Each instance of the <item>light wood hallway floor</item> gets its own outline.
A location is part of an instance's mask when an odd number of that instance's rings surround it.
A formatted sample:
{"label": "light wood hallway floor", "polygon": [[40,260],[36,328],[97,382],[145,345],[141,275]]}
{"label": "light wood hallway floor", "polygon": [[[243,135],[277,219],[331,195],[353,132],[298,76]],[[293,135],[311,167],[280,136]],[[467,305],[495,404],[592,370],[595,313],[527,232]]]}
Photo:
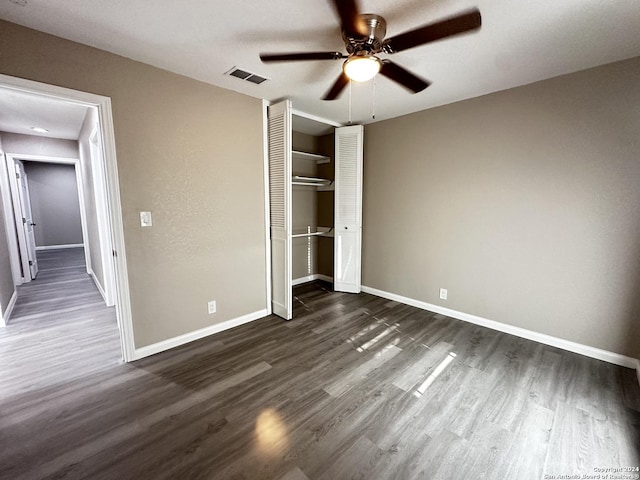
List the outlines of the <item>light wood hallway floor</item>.
{"label": "light wood hallway floor", "polygon": [[[595,472],[594,468],[634,468],[640,465],[640,389],[633,371],[368,295],[334,294],[320,283],[296,288],[295,319],[289,322],[269,317],[131,364],[121,364],[113,312],[95,303],[90,309],[62,303],[57,313],[33,306],[0,333],[0,479],[29,479],[252,479],[320,480],[363,479],[540,479]],[[68,272],[72,292],[97,300],[72,272]],[[52,286],[43,287],[50,306],[54,305]],[[67,281],[59,269],[59,284]]]}

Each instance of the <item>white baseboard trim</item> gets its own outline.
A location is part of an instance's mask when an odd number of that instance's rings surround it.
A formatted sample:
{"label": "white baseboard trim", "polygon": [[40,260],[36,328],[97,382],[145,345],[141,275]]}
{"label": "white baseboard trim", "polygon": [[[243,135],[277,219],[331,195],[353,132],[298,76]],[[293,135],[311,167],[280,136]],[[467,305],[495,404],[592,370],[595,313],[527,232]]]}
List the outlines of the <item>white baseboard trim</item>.
{"label": "white baseboard trim", "polygon": [[61,249],[76,248],[85,246],[81,243],[82,244],[68,244],[58,245],[42,246],[38,246],[36,247],[36,251],[45,250],[54,250]]}
{"label": "white baseboard trim", "polygon": [[222,331],[254,321],[267,316],[267,308],[259,311],[255,312],[191,332],[159,342],[154,344],[134,349],[133,361],[168,350]]}
{"label": "white baseboard trim", "polygon": [[417,300],[369,287],[363,286],[361,291],[374,295],[440,314],[499,331],[545,344],[607,362],[629,368],[637,369],[640,382],[640,360],[612,352],[555,337],[473,315]]}
{"label": "white baseboard trim", "polygon": [[333,278],[322,274],[313,274],[303,277],[298,278],[292,280],[292,286],[296,286],[302,284],[317,280],[321,280],[333,283]]}
{"label": "white baseboard trim", "polygon": [[9,324],[10,318],[18,297],[17,289],[14,286],[14,290],[6,309],[5,312],[1,312],[0,319],[0,326],[5,326]]}
{"label": "white baseboard trim", "polygon": [[106,294],[103,288],[99,282],[95,274],[92,269],[88,268],[87,271],[101,295],[106,304],[107,303],[107,299]]}

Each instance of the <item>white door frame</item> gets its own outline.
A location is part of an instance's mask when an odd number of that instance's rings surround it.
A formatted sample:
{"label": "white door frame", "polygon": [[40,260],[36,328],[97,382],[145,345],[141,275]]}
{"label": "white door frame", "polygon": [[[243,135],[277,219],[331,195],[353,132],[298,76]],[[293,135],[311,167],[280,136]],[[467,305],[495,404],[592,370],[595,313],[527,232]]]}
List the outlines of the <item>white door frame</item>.
{"label": "white door frame", "polygon": [[98,286],[108,306],[113,306],[115,303],[115,274],[113,264],[111,229],[109,217],[108,198],[105,182],[102,141],[99,129],[97,126],[89,135],[89,160],[91,163],[91,169],[97,219],[98,229],[98,235],[100,240],[101,250],[100,255],[104,280],[103,290]]}
{"label": "white door frame", "polygon": [[120,197],[113,120],[111,106],[111,99],[107,97],[0,74],[0,87],[18,92],[54,99],[85,106],[97,108],[103,147],[104,174],[106,181],[106,189],[108,194],[109,212],[111,231],[113,241],[116,291],[116,312],[120,335],[123,360],[129,362],[135,359],[134,353],[135,347],[131,311],[130,291],[128,281],[122,213]]}
{"label": "white door frame", "polygon": [[265,275],[266,297],[266,305],[267,315],[272,315],[272,304],[271,253],[270,202],[269,160],[268,121],[268,107],[271,103],[263,98],[262,102],[263,138],[263,171],[264,193],[265,237]]}

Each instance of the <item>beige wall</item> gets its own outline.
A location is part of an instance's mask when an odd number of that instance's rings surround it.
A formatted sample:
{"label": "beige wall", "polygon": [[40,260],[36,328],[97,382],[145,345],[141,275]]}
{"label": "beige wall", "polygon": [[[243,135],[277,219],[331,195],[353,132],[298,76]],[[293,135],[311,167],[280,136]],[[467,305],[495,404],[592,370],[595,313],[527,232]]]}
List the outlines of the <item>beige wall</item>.
{"label": "beige wall", "polygon": [[[292,149],[295,150],[310,153],[314,153],[318,152],[318,137],[312,135],[299,132],[295,131],[292,131]],[[295,125],[295,119],[294,122]]]}
{"label": "beige wall", "polygon": [[[332,133],[318,137],[318,153],[330,157],[330,163],[322,164],[318,165],[318,177],[335,180],[335,135]],[[330,277],[334,277],[334,242],[333,238],[327,237],[318,237],[318,273]],[[318,192],[318,224],[322,226],[334,226],[334,204],[335,192],[331,191]]]}
{"label": "beige wall", "polygon": [[[305,232],[309,225],[314,228],[318,226],[317,203],[318,194],[315,187],[293,185],[292,190],[292,225],[294,234]],[[317,251],[318,239],[314,237],[300,237],[292,239],[292,280],[300,279],[318,273],[317,262]],[[292,131],[292,146],[293,150],[311,153],[317,153],[318,137],[298,132]],[[292,174],[313,177],[318,177],[318,167],[314,161],[292,158]]]}
{"label": "beige wall", "polygon": [[[308,187],[293,186],[292,218],[294,233],[304,232],[307,226],[331,227],[334,223],[333,219],[334,195],[331,191],[318,191],[314,188]],[[333,277],[333,239],[328,237],[317,237],[305,238],[293,238],[292,245],[292,275],[294,280],[316,274],[320,274]],[[316,136],[292,131],[292,149],[298,151],[321,154],[330,157],[330,163],[318,165],[308,160],[299,160],[293,159],[292,166],[293,174],[330,179],[334,179],[334,134]]]}
{"label": "beige wall", "polygon": [[[363,284],[437,305],[630,356],[640,357],[640,82],[640,58],[629,60],[366,126],[365,143],[363,252]],[[439,287],[448,289],[449,301],[438,300]]]}
{"label": "beige wall", "polygon": [[[111,97],[112,102],[136,347],[144,346],[266,308],[264,199],[261,101],[209,85],[112,54],[1,21],[0,73],[11,75]],[[154,227],[142,229],[138,223],[141,209],[153,212]],[[207,301],[217,299],[218,314],[207,316]]]}

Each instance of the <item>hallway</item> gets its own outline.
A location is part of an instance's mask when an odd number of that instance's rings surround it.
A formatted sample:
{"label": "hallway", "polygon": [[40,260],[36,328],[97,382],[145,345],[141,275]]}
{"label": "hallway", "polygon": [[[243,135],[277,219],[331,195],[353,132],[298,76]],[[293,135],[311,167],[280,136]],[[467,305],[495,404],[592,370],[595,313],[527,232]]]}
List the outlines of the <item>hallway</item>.
{"label": "hallway", "polygon": [[[32,392],[39,388],[73,380],[94,372],[109,368],[122,361],[115,311],[114,307],[106,307],[103,299],[87,272],[82,248],[38,251],[39,272],[36,280],[18,287],[18,298],[8,326],[0,330],[0,387],[4,396],[19,392],[23,394]],[[22,383],[19,379],[25,379],[27,383]]]}

